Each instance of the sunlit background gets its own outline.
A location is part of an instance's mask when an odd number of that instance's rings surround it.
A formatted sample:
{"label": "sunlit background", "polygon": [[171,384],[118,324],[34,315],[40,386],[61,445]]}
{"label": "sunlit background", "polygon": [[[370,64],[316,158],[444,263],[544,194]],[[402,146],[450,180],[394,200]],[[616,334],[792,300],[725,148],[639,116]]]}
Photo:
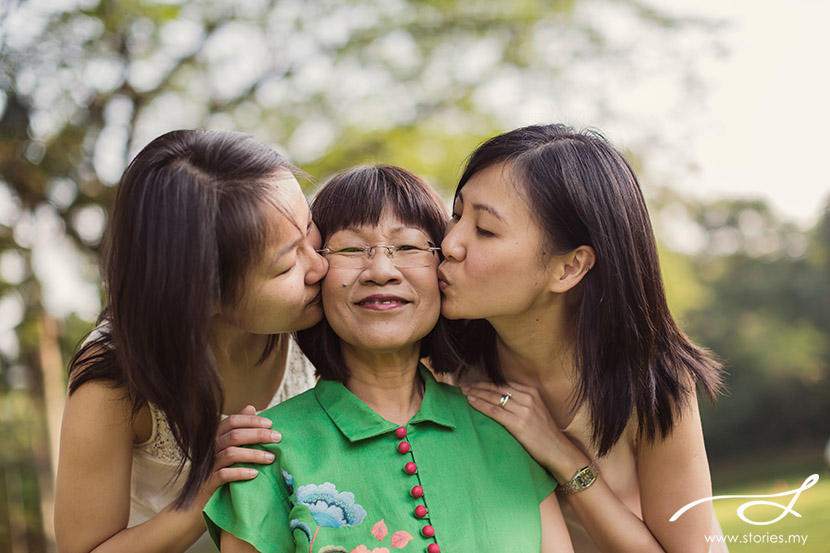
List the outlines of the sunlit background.
{"label": "sunlit background", "polygon": [[[830,433],[830,179],[827,172],[830,82],[827,78],[830,3],[820,0],[767,1],[665,0],[353,0],[198,0],[0,0],[0,552],[54,551],[51,511],[54,463],[65,384],[65,366],[79,340],[89,331],[102,304],[96,254],[119,176],[131,157],[156,135],[178,127],[240,129],[277,148],[321,183],[335,171],[358,163],[380,161],[402,165],[423,176],[449,200],[465,157],[483,138],[523,124],[559,121],[601,130],[626,153],[639,172],[657,233],[673,311],[689,335],[721,356],[728,366],[729,392],[714,406],[702,405],[715,492],[761,494],[796,488],[812,472],[830,479],[821,455]],[[810,535],[801,552],[821,551],[830,540],[830,486],[823,480],[799,499],[800,520],[792,517],[767,531]],[[740,536],[753,530],[735,516],[736,503],[723,502],[718,512],[726,532]],[[731,546],[731,551],[793,551],[792,546],[751,543]]]}

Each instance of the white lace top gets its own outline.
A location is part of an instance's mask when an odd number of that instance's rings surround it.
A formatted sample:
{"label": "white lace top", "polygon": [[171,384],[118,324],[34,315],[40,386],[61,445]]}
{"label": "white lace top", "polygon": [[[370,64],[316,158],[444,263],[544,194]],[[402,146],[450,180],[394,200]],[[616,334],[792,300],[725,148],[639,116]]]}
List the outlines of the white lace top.
{"label": "white lace top", "polygon": [[[131,485],[131,504],[129,526],[134,526],[148,520],[174,501],[182,487],[187,475],[187,464],[181,474],[176,479],[176,472],[182,453],[177,446],[166,417],[155,405],[149,403],[152,419],[152,431],[149,440],[134,446],[133,455]],[[293,341],[289,341],[285,372],[282,383],[267,407],[270,407],[307,390],[315,385],[314,368]],[[215,553],[216,549],[205,533],[186,553]]]}

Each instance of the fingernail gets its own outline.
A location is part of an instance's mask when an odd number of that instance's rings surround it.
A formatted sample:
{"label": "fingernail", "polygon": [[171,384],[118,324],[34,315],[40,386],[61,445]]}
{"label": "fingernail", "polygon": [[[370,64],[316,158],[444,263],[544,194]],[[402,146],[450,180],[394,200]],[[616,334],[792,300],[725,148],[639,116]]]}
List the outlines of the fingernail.
{"label": "fingernail", "polygon": [[463,394],[464,393],[465,394],[469,392],[470,388],[471,387],[467,385],[463,385],[461,388]]}
{"label": "fingernail", "polygon": [[253,469],[246,469],[247,471],[247,475],[252,479],[256,477],[259,474],[257,470]]}
{"label": "fingernail", "polygon": [[468,401],[471,403],[472,403],[478,400],[473,396],[467,396]]}
{"label": "fingernail", "polygon": [[270,419],[268,419],[260,417],[259,419],[259,423],[262,427],[269,428],[271,427],[273,423]]}
{"label": "fingernail", "polygon": [[280,433],[276,431],[273,431],[269,434],[271,434],[271,437],[272,441],[277,442],[279,442],[280,441],[282,436],[281,435]]}
{"label": "fingernail", "polygon": [[275,461],[275,455],[269,452],[266,452],[265,457],[268,463]]}

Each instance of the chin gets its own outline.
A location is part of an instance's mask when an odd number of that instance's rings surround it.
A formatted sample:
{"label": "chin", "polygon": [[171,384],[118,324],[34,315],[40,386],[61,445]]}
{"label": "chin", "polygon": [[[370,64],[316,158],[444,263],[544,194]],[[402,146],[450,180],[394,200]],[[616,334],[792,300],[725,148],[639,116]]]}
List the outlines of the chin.
{"label": "chin", "polygon": [[458,307],[454,305],[448,300],[444,299],[441,306],[441,315],[446,318],[452,320],[460,319],[465,318],[471,318],[458,308]]}
{"label": "chin", "polygon": [[290,332],[304,330],[313,327],[323,319],[323,312],[321,306],[316,306],[316,308],[307,310],[307,311],[302,318],[298,319],[292,327],[284,332]]}

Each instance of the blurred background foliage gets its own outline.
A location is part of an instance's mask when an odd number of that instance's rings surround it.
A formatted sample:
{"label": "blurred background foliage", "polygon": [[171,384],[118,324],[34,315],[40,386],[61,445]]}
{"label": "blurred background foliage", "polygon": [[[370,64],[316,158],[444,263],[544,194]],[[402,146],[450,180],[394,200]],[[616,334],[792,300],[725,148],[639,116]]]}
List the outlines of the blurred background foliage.
{"label": "blurred background foliage", "polygon": [[[553,120],[615,128],[640,125],[624,110],[625,91],[657,74],[671,74],[685,92],[667,111],[690,108],[706,94],[690,58],[718,54],[717,22],[666,15],[639,0],[496,1],[492,0],[249,0],[233,3],[222,0],[6,0],[0,7],[0,444],[0,551],[52,551],[51,492],[67,361],[103,304],[96,257],[119,175],[133,155],[152,138],[172,128],[203,127],[242,130],[280,150],[320,182],[344,166],[376,161],[400,164],[420,174],[449,198],[466,155],[484,138],[524,122]],[[706,203],[672,190],[663,173],[649,170],[651,154],[665,146],[660,134],[683,132],[679,124],[639,128],[626,142],[627,154],[639,168],[655,222],[672,308],[688,334],[726,360],[728,395],[702,410],[709,453],[715,467],[739,455],[797,446],[819,449],[830,434],[830,290],[830,205],[813,228],[804,229],[781,219],[762,201],[733,199]]]}

